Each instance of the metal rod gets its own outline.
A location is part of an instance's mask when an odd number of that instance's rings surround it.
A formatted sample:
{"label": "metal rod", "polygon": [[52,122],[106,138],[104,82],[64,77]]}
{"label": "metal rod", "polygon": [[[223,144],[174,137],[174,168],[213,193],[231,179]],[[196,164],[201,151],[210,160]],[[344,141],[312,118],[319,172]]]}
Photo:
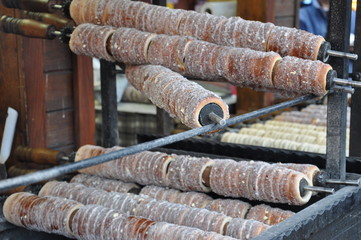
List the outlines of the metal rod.
{"label": "metal rod", "polygon": [[52,32],[53,35],[57,37],[58,37],[62,35],[62,33],[63,32],[59,31],[56,30]]}
{"label": "metal rod", "polygon": [[54,4],[50,6],[52,7],[50,8],[57,9],[63,9],[64,6],[59,4]]}
{"label": "metal rod", "polygon": [[[215,124],[212,124],[180,133],[168,136],[147,142],[132,146],[126,148],[118,151],[112,152],[85,160],[54,167],[49,169],[37,171],[37,172],[0,181],[0,192],[5,191],[18,186],[23,186],[50,179],[60,176],[64,174],[76,171],[80,169],[92,166],[110,161],[119,158],[147,150],[176,142],[195,136],[220,129],[222,126]],[[268,107],[251,112],[226,120],[225,127],[239,123],[251,119],[293,106],[309,100],[316,99],[315,95],[307,95],[298,98]]]}
{"label": "metal rod", "polygon": [[349,86],[354,87],[361,88],[361,82],[357,81],[348,80],[339,78],[335,78],[334,77],[333,82],[336,84],[344,86]]}
{"label": "metal rod", "polygon": [[211,120],[215,123],[219,124],[220,126],[224,126],[226,123],[225,119],[222,118],[213,112],[211,112],[208,116],[210,120]]}
{"label": "metal rod", "polygon": [[326,179],[325,182],[331,184],[349,185],[352,186],[360,186],[361,182],[361,179],[355,180],[349,180],[333,179]]}
{"label": "metal rod", "polygon": [[309,191],[316,192],[321,192],[333,194],[335,192],[334,188],[329,188],[314,186],[304,186],[304,189]]}
{"label": "metal rod", "polygon": [[332,50],[328,50],[327,52],[330,56],[344,58],[355,61],[358,59],[358,55],[357,54],[349,53],[338,51]]}
{"label": "metal rod", "polygon": [[335,86],[334,85],[333,90],[340,91],[346,93],[353,94],[355,91],[355,89],[353,88],[342,86]]}

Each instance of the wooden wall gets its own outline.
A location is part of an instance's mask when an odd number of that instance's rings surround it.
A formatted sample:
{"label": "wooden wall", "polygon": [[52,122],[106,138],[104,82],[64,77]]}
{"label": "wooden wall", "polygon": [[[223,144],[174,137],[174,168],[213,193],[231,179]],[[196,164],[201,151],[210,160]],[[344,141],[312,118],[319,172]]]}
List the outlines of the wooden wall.
{"label": "wooden wall", "polygon": [[[0,69],[0,124],[1,136],[6,117],[7,106],[11,106],[19,112],[19,116],[14,147],[21,144],[32,147],[43,147],[70,152],[87,143],[95,144],[95,119],[93,89],[92,66],[91,58],[74,56],[67,46],[56,39],[52,40],[33,39],[0,32],[0,52],[1,56]],[[17,12],[13,10],[4,8],[0,4],[0,15],[18,16]]]}

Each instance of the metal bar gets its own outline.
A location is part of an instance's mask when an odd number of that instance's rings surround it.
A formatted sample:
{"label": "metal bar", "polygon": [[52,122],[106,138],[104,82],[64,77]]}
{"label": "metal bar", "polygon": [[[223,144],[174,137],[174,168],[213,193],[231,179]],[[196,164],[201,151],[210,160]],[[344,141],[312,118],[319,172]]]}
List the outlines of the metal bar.
{"label": "metal bar", "polygon": [[[350,131],[350,147],[349,152],[350,156],[361,157],[361,149],[360,145],[361,141],[361,89],[355,89],[355,93],[351,96],[351,108]],[[354,53],[361,55],[361,0],[358,0],[357,2],[356,19],[355,30]],[[358,76],[361,72],[361,59],[359,59],[353,63],[353,75]],[[360,81],[360,79],[357,80]]]}
{"label": "metal bar", "polygon": [[348,186],[360,186],[361,182],[361,179],[355,180],[348,180],[332,179],[326,179],[325,182],[331,184],[350,185]]}
{"label": "metal bar", "polygon": [[336,191],[335,190],[334,188],[329,188],[314,186],[304,186],[303,188],[306,190],[314,192],[320,192],[332,194]]}
{"label": "metal bar", "polygon": [[[328,95],[327,112],[327,136],[326,157],[327,155],[326,171],[328,178],[345,179],[346,175],[346,132],[347,110],[347,93],[340,91],[334,91]],[[331,0],[330,5],[327,40],[331,43],[332,48],[337,51],[344,52],[349,52],[349,43],[351,19],[351,0]],[[330,64],[337,72],[339,78],[348,78],[349,59],[330,57]]]}
{"label": "metal bar", "polygon": [[[110,161],[122,157],[169,144],[202,134],[220,129],[222,126],[215,124],[211,124],[203,127],[194,129],[162,138],[132,146],[118,151],[109,153],[89,159],[60,166],[57,166],[52,168],[21,176],[0,181],[0,192],[19,186],[27,185],[57,177],[67,173],[73,172],[78,170],[84,168]],[[315,95],[308,95],[261,109],[251,112],[226,120],[226,123],[224,127],[226,127],[264,115],[296,105],[309,100],[316,99]]]}
{"label": "metal bar", "polygon": [[100,60],[101,85],[102,122],[102,145],[105,147],[110,147],[114,146],[119,145],[118,117],[117,112],[116,89],[116,85],[115,64],[104,60]]}
{"label": "metal bar", "polygon": [[208,115],[209,119],[210,119],[215,123],[220,124],[218,125],[224,126],[226,122],[225,119],[222,118],[213,112],[212,112]]}
{"label": "metal bar", "polygon": [[337,85],[348,86],[354,87],[361,88],[361,82],[357,81],[345,80],[347,79],[334,78],[333,82],[337,84]]}
{"label": "metal bar", "polygon": [[327,52],[330,56],[337,57],[345,58],[351,60],[355,61],[356,60],[358,59],[358,54],[349,53],[347,52],[343,52],[332,50],[328,50]]}

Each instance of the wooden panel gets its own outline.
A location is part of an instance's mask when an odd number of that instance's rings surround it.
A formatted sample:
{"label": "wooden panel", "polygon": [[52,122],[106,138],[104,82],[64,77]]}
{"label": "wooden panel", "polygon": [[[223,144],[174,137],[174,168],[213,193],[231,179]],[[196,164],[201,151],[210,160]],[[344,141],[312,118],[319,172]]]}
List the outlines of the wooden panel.
{"label": "wooden panel", "polygon": [[73,108],[73,101],[72,76],[72,72],[69,71],[65,72],[54,72],[45,74],[46,82],[46,90],[45,94],[46,106],[46,111],[53,111],[63,109]]}
{"label": "wooden panel", "polygon": [[238,0],[237,3],[237,15],[245,19],[250,20],[255,20],[265,22],[274,22],[275,14],[275,0]]}
{"label": "wooden panel", "polygon": [[93,75],[92,60],[90,57],[78,56],[74,55],[73,60],[73,64],[74,74],[73,78],[74,92],[74,99],[75,121],[75,132],[76,148],[86,144],[95,144],[95,118],[94,95]]}
{"label": "wooden panel", "polygon": [[74,123],[73,125],[74,118],[74,114],[72,110],[64,110],[60,111],[52,112],[47,114],[47,120],[46,124],[47,130],[47,148],[53,148],[72,144],[74,141]]}
{"label": "wooden panel", "polygon": [[292,16],[295,14],[295,10],[296,8],[295,4],[297,4],[297,1],[293,0],[276,0],[275,3],[275,9],[277,10],[275,13],[276,17],[279,16]]}
{"label": "wooden panel", "polygon": [[42,53],[39,49],[43,49],[43,43],[41,39],[36,39],[24,38],[24,71],[26,91],[26,99],[28,119],[27,123],[29,132],[28,131],[29,145],[31,147],[46,147],[46,133],[47,129],[43,127],[45,127],[46,118],[45,113],[45,77],[43,73],[43,69],[44,59]]}
{"label": "wooden panel", "polygon": [[275,25],[280,26],[291,27],[291,28],[295,26],[294,20],[295,20],[293,16],[289,16],[291,17],[276,17],[275,24]]}
{"label": "wooden panel", "polygon": [[71,57],[71,53],[69,48],[68,45],[61,43],[59,40],[55,39],[53,40],[43,40],[44,62],[44,72],[57,71],[69,70],[72,69]]}

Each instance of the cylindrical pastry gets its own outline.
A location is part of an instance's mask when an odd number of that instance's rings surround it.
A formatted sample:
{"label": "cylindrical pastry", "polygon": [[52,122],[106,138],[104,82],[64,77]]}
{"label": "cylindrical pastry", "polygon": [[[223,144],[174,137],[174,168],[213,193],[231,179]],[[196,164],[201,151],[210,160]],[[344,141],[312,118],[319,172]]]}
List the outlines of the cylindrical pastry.
{"label": "cylindrical pastry", "polygon": [[206,207],[207,204],[213,200],[211,197],[203,193],[195,192],[182,192],[178,190],[174,189],[170,189],[156,186],[144,186],[140,192],[140,194],[146,195],[158,200],[162,200],[170,202],[177,203],[197,208],[202,208]]}
{"label": "cylindrical pastry", "polygon": [[261,233],[269,228],[270,228],[270,226],[257,221],[251,220],[247,220],[239,218],[234,218],[228,225],[226,234],[235,238],[245,240],[251,239],[257,236]]}
{"label": "cylindrical pastry", "polygon": [[272,27],[272,29],[267,40],[267,51],[273,51],[277,52],[282,56],[294,56],[300,58],[313,60],[317,60],[318,54],[321,46],[326,40],[321,36],[317,35],[298,29],[279,26]]}
{"label": "cylindrical pastry", "polygon": [[103,178],[96,176],[84,174],[78,174],[72,178],[70,182],[75,183],[80,183],[86,186],[90,187],[99,188],[109,192],[115,191],[114,192],[128,193],[129,192],[133,193],[141,191],[140,190],[140,186],[134,183],[128,183],[122,182],[118,180],[115,180]]}
{"label": "cylindrical pastry", "polygon": [[3,212],[6,219],[10,222],[18,226],[25,227],[32,230],[42,231],[46,232],[60,234],[69,237],[73,237],[70,225],[72,221],[73,214],[80,209],[83,205],[78,202],[70,200],[52,197],[40,197],[29,193],[19,192],[8,197],[3,206]]}
{"label": "cylindrical pastry", "polygon": [[276,163],[278,164],[273,164],[282,167],[283,167],[297,171],[305,174],[312,184],[314,183],[314,178],[320,173],[320,169],[316,166],[311,164],[303,164],[285,163]]}
{"label": "cylindrical pastry", "polygon": [[[79,201],[86,204],[96,204],[115,209],[120,211],[123,213],[128,215],[144,217],[151,220],[158,221],[166,221],[177,224],[199,228],[208,231],[223,233],[231,218],[223,214],[209,211],[205,209],[194,208],[165,201],[158,201],[144,195],[140,196],[132,194],[128,194],[112,192],[106,192],[102,190],[97,190],[93,188],[88,188],[81,184],[75,183],[57,182],[53,181],[45,184],[39,194],[41,196],[46,195],[62,197]],[[176,209],[182,209],[181,213]]]}
{"label": "cylindrical pastry", "polygon": [[133,29],[127,28],[119,28],[114,31],[113,35],[110,40],[108,48],[113,56],[115,60],[125,63],[138,64],[148,64],[148,49],[152,39],[157,36],[154,34],[137,31]]}
{"label": "cylindrical pastry", "polygon": [[294,57],[283,57],[275,66],[273,74],[273,82],[274,88],[284,90],[291,90],[300,94],[312,93],[316,95],[322,95],[326,93],[326,88],[327,74],[332,68],[330,65],[322,63],[321,61],[316,61],[306,60]]}
{"label": "cylindrical pastry", "polygon": [[292,217],[295,213],[290,211],[284,210],[277,208],[273,208],[269,206],[264,204],[260,204],[251,208],[247,214],[246,219],[256,220],[265,224],[271,225],[275,225],[290,217]]}
{"label": "cylindrical pastry", "polygon": [[[167,185],[167,181],[166,176],[168,167],[173,157],[164,153],[145,151],[139,153],[124,157],[98,165],[83,169],[80,172],[103,177],[121,180],[127,182],[133,182],[145,185],[150,184],[165,186]],[[87,158],[92,157],[109,152],[119,150],[122,148],[116,147],[105,149],[100,148],[96,146],[86,145],[78,149],[76,156],[75,161],[83,160]]]}
{"label": "cylindrical pastry", "polygon": [[214,211],[219,212],[231,217],[236,218],[244,218],[251,207],[251,205],[250,204],[239,200],[225,199],[218,199],[211,201],[205,208],[211,211]]}
{"label": "cylindrical pastry", "polygon": [[303,186],[312,184],[304,174],[296,171],[268,164],[264,162],[249,162],[245,161],[237,162],[230,160],[215,160],[210,177],[210,184],[212,191],[220,195],[236,197],[244,197],[253,200],[260,200],[272,202],[286,203],[296,205],[301,205],[307,203],[311,196],[311,192],[303,190]]}
{"label": "cylindrical pastry", "polygon": [[70,7],[70,14],[77,24],[90,22],[91,23],[103,25],[111,25],[117,27],[123,27],[136,28],[143,31],[152,32],[160,34],[190,36],[200,40],[208,41],[216,44],[226,46],[248,48],[260,51],[273,51],[277,52],[283,56],[289,55],[307,59],[316,60],[318,56],[321,45],[326,41],[321,37],[295,28],[279,27],[271,23],[263,23],[256,21],[248,21],[238,17],[233,17],[228,19],[224,17],[211,15],[206,13],[199,13],[192,11],[178,10],[157,6],[151,5],[141,2],[135,2],[122,0],[118,1],[92,0],[90,1],[84,0],[74,0]]}
{"label": "cylindrical pastry", "polygon": [[[223,116],[220,116],[224,119],[229,119],[228,107],[218,96],[203,88],[199,85],[186,79],[180,75],[160,66],[128,66],[126,69],[126,75],[128,79],[133,86],[144,93],[155,105],[166,110],[172,116],[176,116],[186,125],[192,128],[201,127],[199,120],[201,110],[208,104],[216,104],[221,109]],[[136,78],[139,76],[147,76],[143,79]],[[143,81],[143,84],[139,84],[138,81]]]}
{"label": "cylindrical pastry", "polygon": [[185,191],[196,191],[209,192],[210,188],[206,185],[203,178],[203,174],[205,170],[213,165],[214,161],[208,158],[199,158],[188,156],[182,156],[180,155],[175,157],[174,161],[172,161],[169,167],[168,175],[169,182],[169,186]]}
{"label": "cylindrical pastry", "polygon": [[108,41],[116,29],[108,26],[98,26],[90,24],[82,24],[77,26],[73,32],[72,32],[69,44],[71,50],[76,54],[81,55],[85,55],[104,59],[108,61],[114,61],[114,59],[107,49]]}

